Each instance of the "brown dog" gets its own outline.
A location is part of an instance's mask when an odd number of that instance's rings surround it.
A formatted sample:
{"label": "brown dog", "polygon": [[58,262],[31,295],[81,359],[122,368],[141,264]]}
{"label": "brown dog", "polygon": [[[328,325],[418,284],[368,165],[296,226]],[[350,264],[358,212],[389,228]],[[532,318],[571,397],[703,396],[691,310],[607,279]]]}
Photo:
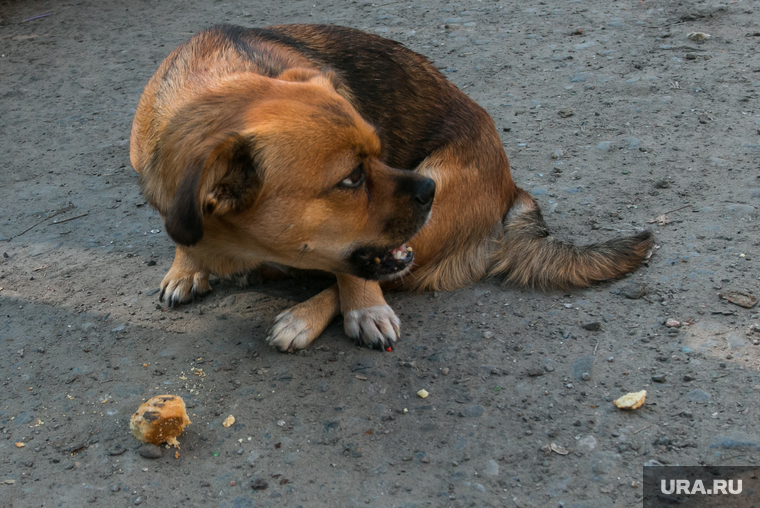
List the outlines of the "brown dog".
{"label": "brown dog", "polygon": [[428,60],[395,42],[352,29],[334,26],[295,25],[258,29],[221,26],[199,33],[170,54],[147,85],[138,107],[131,135],[131,163],[140,174],[144,197],[163,215],[169,236],[178,244],[174,263],[162,282],[162,294],[171,306],[210,291],[209,272],[224,276],[268,265],[334,272],[338,284],[277,316],[267,341],[284,352],[305,348],[342,311],[347,334],[364,345],[386,349],[399,337],[399,320],[384,300],[380,284],[416,290],[452,290],[488,276],[503,275],[509,283],[546,288],[583,286],[632,271],[641,263],[653,241],[650,232],[584,247],[574,247],[551,238],[535,201],[512,182],[509,164],[494,124],[485,111],[445,79]]}

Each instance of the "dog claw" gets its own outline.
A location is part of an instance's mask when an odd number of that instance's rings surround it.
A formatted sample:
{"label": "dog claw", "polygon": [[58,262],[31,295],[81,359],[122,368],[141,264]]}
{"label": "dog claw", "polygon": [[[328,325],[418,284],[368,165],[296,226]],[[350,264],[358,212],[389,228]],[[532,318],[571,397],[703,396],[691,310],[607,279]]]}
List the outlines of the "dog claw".
{"label": "dog claw", "polygon": [[208,272],[185,272],[184,275],[177,276],[171,269],[164,279],[159,297],[159,302],[166,302],[167,307],[171,308],[175,308],[183,304],[194,302],[197,298],[211,292],[211,287],[208,282]]}
{"label": "dog claw", "polygon": [[347,335],[352,338],[359,344],[375,349],[383,350],[392,349],[394,344],[400,337],[400,321],[388,304],[349,311],[344,315],[344,328]]}
{"label": "dog claw", "polygon": [[278,315],[270,328],[266,341],[270,345],[281,351],[291,353],[304,348],[310,344],[314,338],[314,334],[307,322],[297,317],[292,311],[288,310]]}

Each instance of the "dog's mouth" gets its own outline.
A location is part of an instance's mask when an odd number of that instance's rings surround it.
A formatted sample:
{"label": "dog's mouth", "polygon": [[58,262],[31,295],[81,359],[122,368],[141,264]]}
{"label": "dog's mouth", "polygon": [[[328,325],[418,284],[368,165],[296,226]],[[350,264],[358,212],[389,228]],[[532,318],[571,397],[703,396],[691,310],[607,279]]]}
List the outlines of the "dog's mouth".
{"label": "dog's mouth", "polygon": [[374,280],[386,280],[395,278],[404,274],[410,269],[414,258],[414,253],[411,247],[403,244],[400,246],[389,249],[383,249],[371,247],[365,247],[355,250],[351,256],[351,261],[357,271],[357,275],[363,278]]}

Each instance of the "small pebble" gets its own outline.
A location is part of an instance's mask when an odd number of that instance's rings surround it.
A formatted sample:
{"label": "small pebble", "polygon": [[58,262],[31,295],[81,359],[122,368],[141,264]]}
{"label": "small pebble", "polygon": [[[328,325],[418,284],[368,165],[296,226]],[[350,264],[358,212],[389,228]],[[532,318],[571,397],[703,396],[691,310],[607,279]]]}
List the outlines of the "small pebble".
{"label": "small pebble", "polygon": [[652,376],[652,381],[658,383],[664,383],[666,380],[666,376],[663,374],[659,374],[661,375],[656,375]]}
{"label": "small pebble", "polygon": [[163,457],[163,452],[160,447],[150,443],[146,443],[138,449],[138,453],[141,457],[149,459],[155,459]]}
{"label": "small pebble", "polygon": [[141,497],[137,497],[134,502],[134,505],[140,505],[142,503],[142,499]]}
{"label": "small pebble", "polygon": [[581,377],[583,381],[588,381],[591,379],[591,375],[587,372],[583,372]]}
{"label": "small pebble", "polygon": [[257,478],[251,482],[251,488],[254,490],[263,490],[267,488],[268,484],[265,480],[261,478]]}
{"label": "small pebble", "polygon": [[442,370],[442,374],[444,375],[448,375],[450,371],[451,370],[447,367],[444,367]]}
{"label": "small pebble", "polygon": [[695,378],[691,375],[687,374],[683,376],[683,381],[688,382],[693,381]]}
{"label": "small pebble", "polygon": [[236,481],[232,480],[229,483],[230,486],[232,487],[236,486]]}
{"label": "small pebble", "polygon": [[660,179],[662,180],[658,180],[654,185],[656,187],[654,188],[665,189],[669,188],[671,184],[669,180],[665,179]]}
{"label": "small pebble", "polygon": [[126,452],[126,449],[121,445],[115,445],[110,451],[109,449],[109,454],[113,456],[116,456],[121,455]]}
{"label": "small pebble", "polygon": [[601,323],[599,322],[590,322],[592,323],[587,323],[582,325],[582,328],[589,331],[599,331],[601,328]]}
{"label": "small pebble", "polygon": [[631,299],[639,299],[648,294],[648,288],[647,284],[632,284],[626,286],[622,288],[621,292],[626,298]]}

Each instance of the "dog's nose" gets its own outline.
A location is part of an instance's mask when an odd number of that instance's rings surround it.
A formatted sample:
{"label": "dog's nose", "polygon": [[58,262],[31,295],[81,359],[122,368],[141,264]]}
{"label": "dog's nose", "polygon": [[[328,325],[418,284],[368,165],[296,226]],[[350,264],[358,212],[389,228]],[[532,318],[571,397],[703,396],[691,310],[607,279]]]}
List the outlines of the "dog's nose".
{"label": "dog's nose", "polygon": [[435,181],[430,178],[424,178],[422,181],[418,182],[414,195],[414,199],[421,205],[427,207],[431,206],[434,198],[436,187]]}

